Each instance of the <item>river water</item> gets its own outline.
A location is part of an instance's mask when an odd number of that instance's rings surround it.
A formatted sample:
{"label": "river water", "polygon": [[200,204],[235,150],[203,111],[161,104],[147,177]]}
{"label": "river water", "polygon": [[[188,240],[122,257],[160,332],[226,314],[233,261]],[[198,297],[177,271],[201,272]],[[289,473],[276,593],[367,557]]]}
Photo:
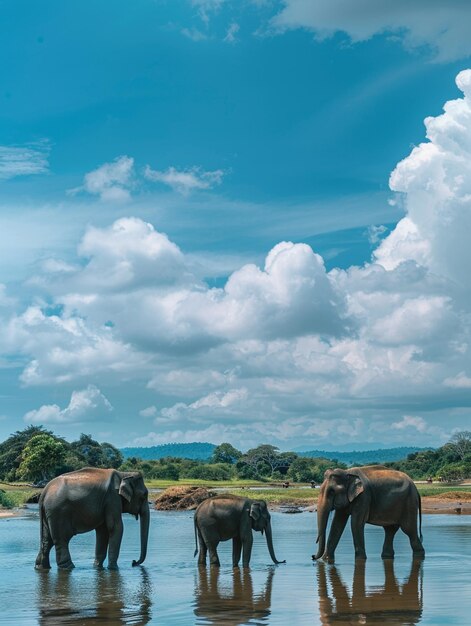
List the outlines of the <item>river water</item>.
{"label": "river water", "polygon": [[23,517],[0,520],[0,625],[16,626],[143,625],[175,626],[206,625],[232,626],[249,624],[291,626],[370,624],[379,625],[471,625],[471,516],[428,515],[423,520],[424,544],[428,555],[423,563],[413,561],[407,539],[401,532],[395,537],[396,558],[393,562],[380,560],[383,529],[366,526],[367,563],[354,566],[351,534],[348,526],[337,549],[335,566],[312,562],[316,529],[315,514],[271,514],[277,558],[288,560],[285,565],[271,566],[264,538],[255,532],[250,572],[231,568],[231,541],[218,546],[221,570],[198,568],[194,557],[193,512],[152,512],[149,551],[145,566],[132,568],[131,563],[139,554],[139,524],[131,516],[124,516],[125,530],[119,562],[120,572],[93,569],[94,533],[77,536],[71,541],[71,552],[76,568],[70,572],[58,572],[51,552],[52,569],[48,572],[35,572],[34,563],[38,547],[39,527],[37,512],[29,511]]}

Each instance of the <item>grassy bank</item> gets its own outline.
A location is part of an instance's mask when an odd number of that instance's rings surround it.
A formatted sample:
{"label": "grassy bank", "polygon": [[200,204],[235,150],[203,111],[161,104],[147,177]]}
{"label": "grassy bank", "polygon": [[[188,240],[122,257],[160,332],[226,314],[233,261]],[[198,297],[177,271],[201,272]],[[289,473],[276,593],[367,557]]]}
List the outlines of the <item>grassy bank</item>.
{"label": "grassy bank", "polygon": [[0,508],[10,509],[24,506],[30,497],[34,494],[38,492],[38,489],[34,489],[29,486],[5,483],[0,483]]}
{"label": "grassy bank", "polygon": [[164,489],[175,486],[183,486],[187,485],[205,487],[209,489],[214,488],[228,488],[241,489],[244,487],[265,487],[270,486],[271,482],[263,482],[251,480],[241,480],[219,481],[183,478],[177,481],[173,480],[153,479],[145,479],[146,486],[150,489]]}
{"label": "grassy bank", "polygon": [[[265,483],[247,480],[225,481],[207,481],[195,479],[185,479],[180,481],[162,480],[145,480],[150,492],[150,500],[155,499],[155,490],[165,489],[169,487],[186,485],[201,486],[211,489],[221,489],[235,495],[266,500],[269,504],[277,506],[284,505],[310,506],[317,502],[319,489],[303,489],[301,485],[294,485],[288,489],[279,487],[276,483]],[[471,485],[462,486],[456,485],[435,485],[417,484],[418,490],[422,497],[430,497],[439,499],[471,501]],[[28,499],[39,490],[26,485],[0,483],[0,503],[0,507],[7,508],[12,508],[24,506]],[[257,487],[264,487],[258,490]]]}

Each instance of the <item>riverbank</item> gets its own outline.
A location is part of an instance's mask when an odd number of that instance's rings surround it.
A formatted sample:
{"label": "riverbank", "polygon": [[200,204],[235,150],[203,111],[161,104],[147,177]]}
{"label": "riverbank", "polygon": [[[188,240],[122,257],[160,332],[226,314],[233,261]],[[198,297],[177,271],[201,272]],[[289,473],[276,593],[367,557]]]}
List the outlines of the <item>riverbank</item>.
{"label": "riverbank", "polygon": [[[312,512],[316,510],[319,490],[308,489],[301,487],[293,487],[285,488],[252,486],[243,488],[220,487],[215,490],[220,493],[228,493],[239,496],[255,499],[259,498],[266,501],[271,511],[276,511],[285,513]],[[419,492],[424,492],[428,495],[422,495],[422,513],[433,514],[471,514],[471,486],[460,487],[440,486],[432,487],[419,485]],[[149,494],[149,500],[153,503],[162,491],[150,489]]]}
{"label": "riverbank", "polygon": [[21,515],[21,510],[15,509],[0,509],[0,519],[7,518],[16,517],[20,515]]}

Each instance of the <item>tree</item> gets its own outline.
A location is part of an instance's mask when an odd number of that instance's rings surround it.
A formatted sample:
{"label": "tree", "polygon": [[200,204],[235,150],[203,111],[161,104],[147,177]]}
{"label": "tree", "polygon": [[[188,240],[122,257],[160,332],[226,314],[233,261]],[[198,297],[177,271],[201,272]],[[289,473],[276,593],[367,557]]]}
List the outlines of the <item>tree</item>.
{"label": "tree", "polygon": [[471,454],[471,431],[461,431],[455,433],[451,438],[449,443],[452,447],[461,460],[464,460],[466,456]]}
{"label": "tree", "polygon": [[51,436],[55,440],[60,442],[66,447],[70,446],[64,439],[57,437],[50,431],[46,430],[41,426],[35,426],[31,425],[22,430],[14,433],[10,437],[0,444],[0,478],[12,481],[19,479],[18,469],[22,460],[22,454],[25,447],[30,440],[36,435],[45,434]]}
{"label": "tree", "polygon": [[74,451],[82,460],[82,464],[93,467],[112,468],[118,468],[123,462],[123,456],[119,450],[109,443],[103,443],[101,444],[89,435],[82,433],[78,441],[72,442],[71,447]]}
{"label": "tree", "polygon": [[214,449],[211,459],[211,463],[219,463],[234,464],[242,457],[242,453],[238,450],[228,443],[222,443]]}
{"label": "tree", "polygon": [[33,436],[27,443],[22,452],[22,459],[18,471],[19,476],[24,479],[33,481],[42,480],[48,480],[54,476],[58,467],[63,463],[67,452],[66,446],[51,435],[43,433]]}
{"label": "tree", "polygon": [[241,460],[252,468],[255,473],[263,475],[271,475],[277,470],[284,474],[294,459],[298,456],[293,453],[281,453],[277,447],[267,444],[263,444],[255,448],[251,449],[243,456]]}

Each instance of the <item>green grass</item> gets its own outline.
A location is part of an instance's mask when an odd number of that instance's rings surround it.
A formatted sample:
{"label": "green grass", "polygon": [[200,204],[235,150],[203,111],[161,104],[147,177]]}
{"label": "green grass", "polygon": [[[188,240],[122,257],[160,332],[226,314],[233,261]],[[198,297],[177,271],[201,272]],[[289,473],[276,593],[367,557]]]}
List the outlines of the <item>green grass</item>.
{"label": "green grass", "polygon": [[262,499],[272,504],[295,504],[305,506],[311,505],[317,502],[318,490],[312,490],[292,488],[286,489],[282,488],[278,489],[274,488],[259,490],[243,490],[230,488],[226,491],[231,494],[254,499]]}
{"label": "green grass", "polygon": [[177,481],[173,480],[155,479],[145,479],[146,486],[150,489],[165,489],[169,487],[190,485],[193,486],[199,486],[209,488],[236,488],[258,486],[268,486],[271,484],[258,481],[250,480],[242,480],[220,481],[183,478]]}
{"label": "green grass", "polygon": [[467,493],[471,494],[471,486],[464,486],[448,485],[444,486],[424,485],[417,485],[420,495],[424,497],[437,497],[442,496],[446,498],[450,493],[456,494],[458,498],[460,494]]}
{"label": "green grass", "polygon": [[10,509],[24,506],[27,501],[33,494],[38,492],[38,490],[30,487],[16,484],[0,483],[0,488],[6,493],[0,492],[0,507]]}

